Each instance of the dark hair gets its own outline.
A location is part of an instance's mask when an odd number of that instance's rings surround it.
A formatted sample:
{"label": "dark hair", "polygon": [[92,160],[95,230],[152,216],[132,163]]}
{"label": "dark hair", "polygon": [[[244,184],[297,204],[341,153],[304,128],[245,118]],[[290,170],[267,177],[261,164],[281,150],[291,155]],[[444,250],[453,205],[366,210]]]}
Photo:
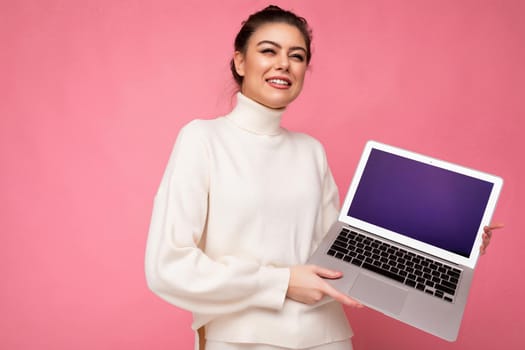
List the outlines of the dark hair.
{"label": "dark hair", "polygon": [[[234,41],[234,50],[242,53],[246,52],[248,42],[253,33],[261,26],[268,23],[285,23],[294,26],[301,32],[306,44],[306,61],[308,65],[311,59],[311,47],[312,33],[307,21],[303,18],[290,11],[284,10],[279,7],[274,5],[270,5],[262,10],[256,12],[249,16],[247,20],[242,22],[242,26]],[[233,58],[230,62],[230,67],[234,80],[241,87],[244,78],[238,74],[236,70]]]}

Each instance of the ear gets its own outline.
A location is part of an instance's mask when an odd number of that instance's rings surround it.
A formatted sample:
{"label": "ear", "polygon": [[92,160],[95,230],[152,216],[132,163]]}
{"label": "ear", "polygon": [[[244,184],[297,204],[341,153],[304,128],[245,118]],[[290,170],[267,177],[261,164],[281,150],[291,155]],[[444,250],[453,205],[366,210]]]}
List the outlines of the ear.
{"label": "ear", "polygon": [[244,62],[245,62],[244,58],[244,54],[243,54],[239,51],[235,51],[233,59],[234,61],[235,67],[237,72],[240,76],[244,77],[245,74],[244,69]]}

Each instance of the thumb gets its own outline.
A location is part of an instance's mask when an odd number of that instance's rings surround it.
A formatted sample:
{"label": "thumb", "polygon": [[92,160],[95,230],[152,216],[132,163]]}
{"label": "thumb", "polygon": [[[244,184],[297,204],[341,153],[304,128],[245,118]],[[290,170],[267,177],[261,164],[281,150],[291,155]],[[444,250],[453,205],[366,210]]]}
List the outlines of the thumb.
{"label": "thumb", "polygon": [[313,272],[315,273],[319,276],[324,278],[335,279],[342,277],[342,272],[329,269],[318,266],[313,266]]}

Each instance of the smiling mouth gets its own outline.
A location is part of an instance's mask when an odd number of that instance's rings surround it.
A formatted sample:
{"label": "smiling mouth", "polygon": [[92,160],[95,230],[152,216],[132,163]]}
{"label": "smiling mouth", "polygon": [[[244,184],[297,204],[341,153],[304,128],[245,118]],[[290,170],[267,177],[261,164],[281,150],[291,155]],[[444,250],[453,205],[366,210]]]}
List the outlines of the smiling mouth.
{"label": "smiling mouth", "polygon": [[274,85],[278,87],[288,87],[292,85],[290,81],[288,80],[276,78],[272,78],[266,80],[269,84]]}

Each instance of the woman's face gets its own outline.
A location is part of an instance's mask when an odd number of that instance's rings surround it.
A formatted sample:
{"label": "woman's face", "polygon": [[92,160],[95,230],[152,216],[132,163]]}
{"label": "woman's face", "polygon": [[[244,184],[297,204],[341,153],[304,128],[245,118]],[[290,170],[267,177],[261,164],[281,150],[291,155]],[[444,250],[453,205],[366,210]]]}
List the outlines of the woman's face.
{"label": "woman's face", "polygon": [[235,52],[234,59],[236,69],[239,75],[243,76],[243,82],[240,91],[246,96],[265,106],[276,109],[285,107],[297,97],[301,92],[307,67],[306,56],[306,44],[300,31],[294,26],[283,23],[268,23],[260,27],[253,33],[248,42],[246,53]]}

